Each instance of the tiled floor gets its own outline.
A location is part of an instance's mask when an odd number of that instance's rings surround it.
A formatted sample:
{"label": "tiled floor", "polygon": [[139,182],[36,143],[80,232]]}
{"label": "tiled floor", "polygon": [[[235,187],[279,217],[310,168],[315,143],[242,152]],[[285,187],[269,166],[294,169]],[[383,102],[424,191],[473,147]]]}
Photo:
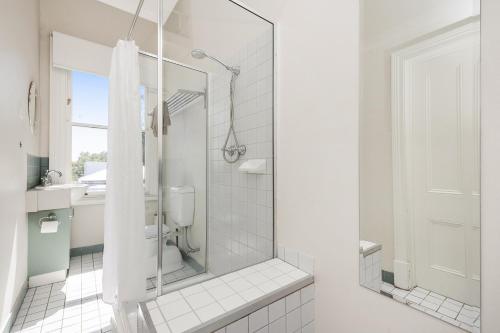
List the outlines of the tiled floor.
{"label": "tiled floor", "polygon": [[112,307],[102,301],[102,252],[71,258],[69,273],[66,281],[29,289],[13,326],[11,332],[33,333],[64,332],[71,332],[94,333],[111,331],[110,321],[113,315]]}
{"label": "tiled floor", "polygon": [[400,302],[405,303],[419,310],[441,319],[470,332],[479,332],[480,328],[480,308],[462,303],[439,294],[417,287],[410,291],[397,288],[390,284],[383,282],[381,291],[392,295],[394,299]]}
{"label": "tiled floor", "polygon": [[[183,260],[183,268],[179,270],[167,274],[163,274],[162,284],[165,285],[191,277],[200,274],[204,272],[204,269],[192,259],[188,258],[187,260]],[[156,277],[147,279],[147,290],[151,290],[156,288]]]}
{"label": "tiled floor", "polygon": [[165,332],[180,333],[197,326],[201,326],[208,321],[224,315],[228,312],[243,306],[279,289],[290,285],[310,276],[310,275],[279,259],[274,259],[249,267],[236,272],[232,273],[161,296],[155,300],[146,303],[152,320],[158,332]]}

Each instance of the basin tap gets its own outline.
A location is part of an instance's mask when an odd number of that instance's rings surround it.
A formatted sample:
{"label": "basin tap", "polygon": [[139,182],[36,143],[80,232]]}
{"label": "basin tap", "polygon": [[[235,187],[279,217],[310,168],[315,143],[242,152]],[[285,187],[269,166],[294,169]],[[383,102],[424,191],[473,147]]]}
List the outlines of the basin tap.
{"label": "basin tap", "polygon": [[45,176],[41,178],[41,179],[43,186],[48,186],[53,185],[53,178],[52,174],[54,173],[58,175],[60,177],[62,177],[62,172],[57,170],[48,170],[45,172]]}

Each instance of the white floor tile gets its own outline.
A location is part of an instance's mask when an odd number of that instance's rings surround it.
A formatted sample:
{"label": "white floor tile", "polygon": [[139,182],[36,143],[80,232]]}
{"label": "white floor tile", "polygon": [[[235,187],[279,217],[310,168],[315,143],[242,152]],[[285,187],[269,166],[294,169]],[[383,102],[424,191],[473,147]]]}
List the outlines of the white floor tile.
{"label": "white floor tile", "polygon": [[246,276],[246,280],[254,285],[258,285],[265,282],[269,281],[269,279],[260,272],[257,272]]}
{"label": "white floor tile", "polygon": [[391,294],[394,289],[394,286],[390,284],[383,282],[381,286],[381,290],[387,293]]}
{"label": "white floor tile", "polygon": [[426,299],[427,300],[423,300],[420,304],[422,306],[433,311],[437,311],[439,307],[439,305],[434,303],[430,302]]}
{"label": "white floor tile", "polygon": [[418,288],[413,289],[410,293],[411,296],[417,297],[423,299],[427,296],[429,292],[417,287]]}
{"label": "white floor tile", "polygon": [[232,272],[234,273],[227,274],[221,277],[220,279],[227,283],[231,281],[242,277],[241,275],[236,272]]}
{"label": "white floor tile", "polygon": [[240,294],[245,300],[249,302],[254,300],[264,295],[264,292],[257,288],[258,287],[254,287],[240,293]]}
{"label": "white floor tile", "polygon": [[187,302],[183,299],[182,299],[160,306],[160,310],[166,320],[168,321],[172,319],[185,314],[191,311],[192,311],[190,307]]}
{"label": "white floor tile", "polygon": [[199,318],[202,322],[206,322],[216,317],[225,313],[225,310],[217,303],[213,303],[203,307],[199,308],[195,310],[196,313]]}
{"label": "white floor tile", "polygon": [[461,309],[460,314],[461,315],[465,316],[474,320],[478,318],[480,314],[480,313],[473,310],[470,310],[470,306],[469,308],[467,305],[463,305],[465,306]]}
{"label": "white floor tile", "polygon": [[217,300],[218,300],[229,297],[231,295],[235,294],[235,291],[229,287],[225,284],[223,284],[209,289],[208,292]]}
{"label": "white floor tile", "polygon": [[427,302],[435,304],[439,306],[443,303],[443,300],[439,298],[434,297],[430,295],[427,295],[424,300]]}
{"label": "white floor tile", "polygon": [[424,300],[423,299],[415,296],[411,294],[410,294],[406,296],[406,300],[412,303],[417,304],[422,304],[420,303]]}
{"label": "white floor tile", "polygon": [[161,296],[156,299],[157,304],[161,306],[162,305],[181,299],[183,297],[180,292],[176,291]]}
{"label": "white floor tile", "polygon": [[202,324],[201,323],[197,316],[192,312],[186,314],[176,318],[169,321],[168,320],[168,325],[173,333],[179,333],[183,332],[200,324]]}
{"label": "white floor tile", "polygon": [[461,310],[462,306],[460,303],[460,305],[450,301],[449,299],[446,299],[441,306],[442,307],[447,308],[447,309],[457,313]]}
{"label": "white floor tile", "polygon": [[458,327],[460,326],[460,322],[459,322],[454,319],[450,318],[447,316],[442,316],[441,318],[442,320],[447,322],[453,325]]}
{"label": "white floor tile", "polygon": [[237,292],[241,292],[245,290],[249,289],[254,286],[244,278],[238,278],[227,283],[227,285],[235,291]]}
{"label": "white floor tile", "polygon": [[458,321],[462,323],[464,323],[468,325],[473,326],[474,324],[475,319],[470,318],[461,314],[459,314],[456,319]]}
{"label": "white floor tile", "polygon": [[224,281],[219,278],[214,278],[212,279],[202,283],[201,284],[202,287],[208,290],[209,289],[220,285],[224,283]]}
{"label": "white floor tile", "polygon": [[448,317],[455,319],[457,317],[458,313],[458,312],[453,311],[444,307],[440,307],[438,310],[438,313],[440,313]]}
{"label": "white floor tile", "polygon": [[296,270],[286,274],[294,280],[299,280],[304,278],[309,275],[308,274],[300,270]]}
{"label": "white floor tile", "polygon": [[180,291],[181,293],[184,297],[189,296],[193,294],[198,293],[205,291],[205,289],[199,285],[193,285],[193,286],[185,288]]}
{"label": "white floor tile", "polygon": [[461,323],[459,327],[466,331],[471,332],[473,331],[473,326],[462,323]]}
{"label": "white floor tile", "polygon": [[258,288],[266,293],[270,293],[282,287],[275,282],[273,281],[269,281],[258,285]]}
{"label": "white floor tile", "polygon": [[241,306],[246,303],[245,299],[244,299],[240,296],[236,294],[233,295],[228,297],[217,301],[226,311],[229,311]]}
{"label": "white floor tile", "polygon": [[392,294],[396,296],[403,297],[403,298],[406,297],[409,293],[410,292],[402,289],[396,288],[392,291]]}
{"label": "white floor tile", "polygon": [[261,271],[262,274],[269,279],[273,279],[284,274],[284,273],[277,269],[273,267],[270,267],[266,269]]}
{"label": "white floor tile", "polygon": [[195,294],[185,297],[185,299],[191,307],[191,308],[196,309],[203,307],[207,305],[215,302],[215,300],[208,292],[204,291],[203,292]]}
{"label": "white floor tile", "polygon": [[294,280],[294,279],[287,275],[283,275],[278,277],[272,280],[274,281],[274,282],[281,286],[284,286],[289,284],[295,281]]}

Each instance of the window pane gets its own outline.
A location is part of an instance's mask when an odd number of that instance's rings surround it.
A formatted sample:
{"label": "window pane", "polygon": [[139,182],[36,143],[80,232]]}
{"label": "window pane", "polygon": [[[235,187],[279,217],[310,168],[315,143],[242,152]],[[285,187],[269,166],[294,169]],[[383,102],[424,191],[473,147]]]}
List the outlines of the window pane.
{"label": "window pane", "polygon": [[106,176],[107,146],[107,130],[101,129],[73,126],[72,129],[72,158],[73,180],[91,185],[98,184],[105,184]]}
{"label": "window pane", "polygon": [[107,125],[108,121],[108,79],[97,75],[83,72],[73,71],[72,74],[72,122],[103,125]]}

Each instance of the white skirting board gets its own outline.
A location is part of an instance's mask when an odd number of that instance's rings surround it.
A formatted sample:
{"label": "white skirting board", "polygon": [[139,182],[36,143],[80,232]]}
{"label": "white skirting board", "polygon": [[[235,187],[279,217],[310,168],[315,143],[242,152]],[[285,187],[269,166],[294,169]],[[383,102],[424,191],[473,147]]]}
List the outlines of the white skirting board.
{"label": "white skirting board", "polygon": [[67,274],[67,270],[61,270],[59,271],[53,272],[37,275],[36,275],[29,277],[28,284],[29,288],[31,288],[49,284],[64,281],[66,278]]}
{"label": "white skirting board", "polygon": [[15,301],[7,318],[3,323],[1,323],[0,329],[0,333],[9,333],[14,322],[16,318],[16,314],[18,313],[20,309],[28,288],[28,282],[29,281],[25,280],[21,289],[17,296]]}

